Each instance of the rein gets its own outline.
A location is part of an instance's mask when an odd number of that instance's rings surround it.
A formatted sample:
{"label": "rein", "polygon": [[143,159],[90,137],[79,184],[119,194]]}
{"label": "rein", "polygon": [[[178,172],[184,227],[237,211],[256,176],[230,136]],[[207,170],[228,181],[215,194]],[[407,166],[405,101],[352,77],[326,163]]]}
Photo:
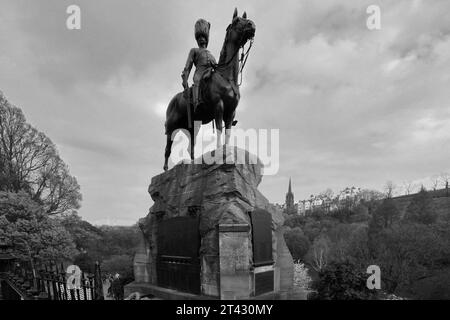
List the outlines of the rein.
{"label": "rein", "polygon": [[[247,61],[248,57],[254,41],[254,37],[250,39],[250,44],[246,52],[244,54],[245,48],[244,50],[245,44],[245,43],[241,46],[236,49],[232,57],[227,61],[223,63],[217,64],[214,67],[214,69],[221,69],[228,66],[231,63],[238,53],[240,49],[242,49],[242,53],[240,58],[239,61],[240,67],[239,65],[238,78],[240,73],[240,81],[238,81],[237,85],[240,86],[242,85],[242,80],[243,70]],[[228,27],[227,30],[228,32]]]}
{"label": "rein", "polygon": [[250,38],[250,44],[247,50],[244,55],[244,49],[245,43],[242,47],[242,52],[240,60],[240,64],[241,64],[239,69],[240,77],[240,81],[238,82],[238,86],[241,86],[242,84],[243,70],[245,66],[251,49],[254,41],[253,37],[251,40]]}

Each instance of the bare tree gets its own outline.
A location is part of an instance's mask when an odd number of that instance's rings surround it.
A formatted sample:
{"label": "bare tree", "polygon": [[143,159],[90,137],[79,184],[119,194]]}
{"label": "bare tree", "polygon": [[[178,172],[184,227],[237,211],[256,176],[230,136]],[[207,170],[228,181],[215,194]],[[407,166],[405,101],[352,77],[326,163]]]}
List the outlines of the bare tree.
{"label": "bare tree", "polygon": [[410,195],[412,191],[413,192],[416,187],[416,185],[411,181],[404,181],[403,184],[404,189],[405,193],[405,195]]}
{"label": "bare tree", "polygon": [[43,133],[38,131],[26,122],[24,115],[20,109],[10,104],[0,91],[0,190],[16,192],[23,190],[29,193],[35,201],[44,205],[46,211],[50,214],[56,214],[79,208],[81,199],[80,189],[75,177],[70,176],[68,168],[59,156],[55,146],[49,138]]}
{"label": "bare tree", "polygon": [[397,188],[397,187],[391,180],[387,181],[384,188],[386,197],[388,198],[392,198],[394,195]]}
{"label": "bare tree", "polygon": [[359,195],[360,199],[362,199],[365,201],[380,200],[384,198],[385,196],[383,193],[377,190],[369,189],[362,189]]}
{"label": "bare tree", "polygon": [[439,185],[440,181],[440,176],[438,175],[433,175],[430,179],[433,190],[436,191]]}
{"label": "bare tree", "polygon": [[450,180],[450,173],[446,172],[444,172],[440,174],[440,178],[441,182],[445,188],[447,186]]}
{"label": "bare tree", "polygon": [[328,263],[329,253],[330,249],[329,240],[326,236],[319,236],[314,242],[310,250],[309,258],[310,264],[315,271],[319,272],[325,268]]}
{"label": "bare tree", "polygon": [[326,252],[324,248],[314,248],[313,251],[314,257],[314,261],[313,268],[318,272],[320,272],[327,264],[327,257]]}
{"label": "bare tree", "polygon": [[448,198],[449,194],[449,187],[450,177],[450,173],[446,172],[444,172],[440,174],[440,178],[442,183],[444,186],[446,190],[446,195]]}

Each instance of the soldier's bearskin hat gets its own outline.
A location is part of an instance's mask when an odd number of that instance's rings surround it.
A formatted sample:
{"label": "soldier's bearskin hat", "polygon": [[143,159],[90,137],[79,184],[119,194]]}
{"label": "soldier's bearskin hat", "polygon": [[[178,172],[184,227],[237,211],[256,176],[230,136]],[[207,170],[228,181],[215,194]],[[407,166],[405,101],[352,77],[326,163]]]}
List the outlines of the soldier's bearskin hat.
{"label": "soldier's bearskin hat", "polygon": [[195,24],[195,38],[198,42],[199,37],[202,36],[206,38],[207,43],[209,43],[209,37],[210,23],[203,19],[199,19]]}

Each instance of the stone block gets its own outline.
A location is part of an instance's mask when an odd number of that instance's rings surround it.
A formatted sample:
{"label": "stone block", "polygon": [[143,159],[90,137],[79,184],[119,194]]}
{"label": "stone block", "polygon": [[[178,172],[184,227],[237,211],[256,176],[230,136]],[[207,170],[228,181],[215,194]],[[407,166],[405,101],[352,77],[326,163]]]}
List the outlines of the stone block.
{"label": "stone block", "polygon": [[[280,232],[284,219],[280,210],[271,204],[257,189],[262,177],[262,163],[258,161],[242,163],[202,164],[179,164],[167,171],[152,178],[148,191],[154,202],[147,216],[139,221],[144,240],[135,258],[135,277],[140,288],[143,283],[155,285],[159,282],[156,270],[158,242],[158,226],[162,221],[177,217],[197,217],[199,221],[198,228],[200,239],[200,246],[199,250],[201,295],[219,298],[250,298],[254,292],[253,273],[253,256],[251,222],[249,213],[258,208],[268,211],[272,217],[272,250],[275,263],[275,288],[285,291],[288,286],[288,279],[293,273],[292,260]],[[244,150],[233,147],[225,150],[225,156],[230,157],[232,153],[243,159],[248,159],[254,157]],[[234,232],[230,230],[220,233],[219,226],[231,225],[238,229],[245,225],[246,231]]]}

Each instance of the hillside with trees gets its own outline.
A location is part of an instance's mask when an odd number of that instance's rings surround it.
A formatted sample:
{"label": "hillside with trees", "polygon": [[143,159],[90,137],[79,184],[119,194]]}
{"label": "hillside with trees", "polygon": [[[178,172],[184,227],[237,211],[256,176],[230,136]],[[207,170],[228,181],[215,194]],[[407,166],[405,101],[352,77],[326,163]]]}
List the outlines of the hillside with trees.
{"label": "hillside with trees", "polygon": [[[388,196],[383,200],[373,199],[364,200],[353,206],[344,207],[329,213],[318,210],[306,216],[292,216],[285,220],[286,227],[285,238],[293,257],[305,263],[313,280],[312,287],[316,290],[315,299],[372,299],[387,294],[416,299],[450,299],[450,289],[444,283],[450,283],[450,207],[445,211],[441,208],[437,208],[432,193],[423,189],[418,193],[410,196],[407,206],[402,213],[398,208],[396,199]],[[375,295],[367,290],[365,282],[368,277],[366,270],[369,265],[378,265],[381,271],[382,290]]]}

